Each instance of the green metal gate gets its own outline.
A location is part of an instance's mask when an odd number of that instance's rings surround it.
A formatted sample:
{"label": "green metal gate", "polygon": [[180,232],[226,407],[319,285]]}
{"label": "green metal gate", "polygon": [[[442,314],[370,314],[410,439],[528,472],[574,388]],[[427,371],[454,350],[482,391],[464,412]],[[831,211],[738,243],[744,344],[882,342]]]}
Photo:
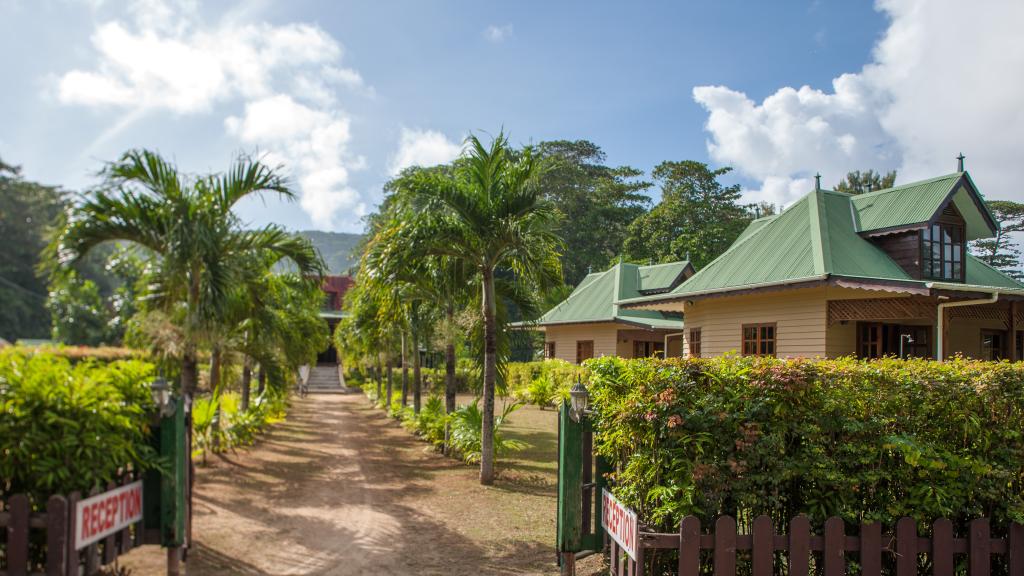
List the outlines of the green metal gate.
{"label": "green metal gate", "polygon": [[611,470],[606,461],[594,455],[592,423],[590,417],[584,414],[579,417],[579,423],[573,420],[569,403],[564,400],[559,409],[557,517],[556,539],[559,563],[563,568],[563,573],[572,573],[575,559],[579,555],[603,550],[605,546],[605,536],[601,526],[601,489],[607,485],[605,474]]}

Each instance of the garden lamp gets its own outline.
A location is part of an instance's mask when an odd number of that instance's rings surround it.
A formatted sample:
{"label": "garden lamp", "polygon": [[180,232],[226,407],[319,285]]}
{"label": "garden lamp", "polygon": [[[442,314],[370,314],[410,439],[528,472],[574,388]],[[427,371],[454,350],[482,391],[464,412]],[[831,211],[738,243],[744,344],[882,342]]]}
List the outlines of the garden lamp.
{"label": "garden lamp", "polygon": [[170,397],[171,391],[170,387],[166,379],[159,375],[150,385],[152,398],[161,416],[166,417],[174,413],[174,409]]}
{"label": "garden lamp", "polygon": [[299,367],[299,374],[302,384],[306,383],[308,379],[310,371],[310,367],[307,363]]}
{"label": "garden lamp", "polygon": [[908,344],[914,343],[914,340],[911,334],[900,334],[899,351],[899,357],[904,359],[904,341]]}
{"label": "garden lamp", "polygon": [[579,422],[582,416],[585,412],[587,408],[589,396],[586,387],[582,384],[581,379],[577,376],[577,381],[570,390],[570,416],[574,422]]}

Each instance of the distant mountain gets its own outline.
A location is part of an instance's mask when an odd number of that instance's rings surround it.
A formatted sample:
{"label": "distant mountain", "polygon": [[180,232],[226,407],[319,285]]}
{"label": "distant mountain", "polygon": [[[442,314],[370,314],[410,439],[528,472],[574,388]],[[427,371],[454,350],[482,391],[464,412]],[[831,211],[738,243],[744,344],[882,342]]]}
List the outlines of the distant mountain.
{"label": "distant mountain", "polygon": [[349,270],[358,263],[358,255],[354,254],[355,249],[362,239],[362,235],[358,234],[316,231],[298,231],[299,235],[309,239],[322,256],[331,274],[338,275],[348,274]]}

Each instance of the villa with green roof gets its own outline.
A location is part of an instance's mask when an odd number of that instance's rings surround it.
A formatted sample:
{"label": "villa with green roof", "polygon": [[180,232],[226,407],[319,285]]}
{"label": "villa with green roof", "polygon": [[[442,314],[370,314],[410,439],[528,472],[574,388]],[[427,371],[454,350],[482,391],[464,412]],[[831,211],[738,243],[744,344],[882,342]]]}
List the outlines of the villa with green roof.
{"label": "villa with green roof", "polygon": [[627,358],[645,357],[663,354],[667,344],[670,355],[680,355],[683,326],[682,316],[679,312],[621,308],[616,301],[668,293],[694,274],[694,269],[687,261],[647,266],[621,262],[606,271],[587,275],[569,296],[535,322],[521,323],[519,327],[540,329],[545,333],[545,358],[557,358],[576,363],[590,358],[611,355]]}
{"label": "villa with green roof", "polygon": [[941,358],[956,354],[985,359],[1024,359],[1024,313],[1019,304],[1024,297],[1024,285],[967,253],[967,241],[995,236],[998,224],[967,172],[960,172],[858,196],[817,188],[779,213],[753,221],[725,253],[671,290],[616,299],[617,314],[650,312],[685,314],[685,334],[681,355],[710,356],[732,352],[783,357],[819,357],[896,355]]}

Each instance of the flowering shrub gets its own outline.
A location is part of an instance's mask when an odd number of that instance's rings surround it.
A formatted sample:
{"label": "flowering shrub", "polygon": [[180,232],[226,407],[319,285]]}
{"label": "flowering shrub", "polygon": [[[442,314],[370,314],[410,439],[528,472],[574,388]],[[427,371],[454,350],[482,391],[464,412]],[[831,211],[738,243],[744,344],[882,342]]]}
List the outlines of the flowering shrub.
{"label": "flowering shrub", "polygon": [[903,515],[926,521],[945,516],[957,521],[988,515],[997,523],[1024,521],[1024,363],[997,363],[958,359],[943,363],[924,360],[784,360],[728,356],[708,359],[630,360],[603,358],[588,362],[597,451],[611,460],[616,469],[611,478],[617,495],[653,525],[672,530],[683,516],[693,513],[708,522],[721,513],[747,518],[766,513],[780,524],[802,512],[818,523],[835,514],[852,523],[876,521],[890,524]]}

